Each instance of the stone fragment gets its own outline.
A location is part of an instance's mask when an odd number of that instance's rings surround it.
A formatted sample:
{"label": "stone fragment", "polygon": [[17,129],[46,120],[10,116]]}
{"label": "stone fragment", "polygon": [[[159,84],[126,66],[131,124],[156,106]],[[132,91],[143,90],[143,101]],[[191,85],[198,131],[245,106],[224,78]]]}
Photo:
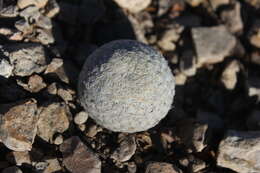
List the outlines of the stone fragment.
{"label": "stone fragment", "polygon": [[37,109],[37,105],[36,100],[32,99],[28,100],[27,100],[15,103],[14,105],[3,105],[1,106],[0,115],[0,139],[5,145],[7,147],[12,150],[17,151],[26,151],[31,150],[34,139],[36,135],[37,126],[38,118]]}
{"label": "stone fragment", "polygon": [[231,61],[228,65],[227,63],[227,65],[222,73],[221,78],[222,83],[223,83],[226,88],[226,89],[233,90],[235,88],[237,81],[237,74],[240,70],[240,66],[238,61],[236,60]]}
{"label": "stone fragment", "polygon": [[181,142],[186,146],[189,151],[197,152],[201,152],[202,150],[208,146],[208,141],[210,138],[210,132],[207,124],[201,124],[192,119],[185,119],[180,121],[179,120],[176,131],[176,135],[180,138]]}
{"label": "stone fragment", "polygon": [[79,137],[75,136],[74,136],[70,138],[64,141],[64,142],[60,147],[60,151],[62,152],[63,158],[63,163],[68,170],[73,172],[74,173],[101,173],[101,162],[96,154],[91,151],[80,139]]}
{"label": "stone fragment", "polygon": [[24,89],[33,93],[36,93],[40,91],[46,87],[47,86],[45,82],[43,81],[42,77],[36,74],[35,74],[31,76],[30,75],[28,83],[26,84],[19,81],[18,84],[22,86]]}
{"label": "stone fragment", "polygon": [[60,9],[60,8],[56,0],[48,0],[48,2],[45,8],[45,16],[50,17],[48,18],[52,18],[54,17],[59,13]]}
{"label": "stone fragment", "polygon": [[60,134],[56,136],[53,143],[56,145],[59,145],[63,143],[63,136]]}
{"label": "stone fragment", "polygon": [[21,9],[23,9],[29,6],[34,5],[38,8],[42,8],[47,4],[48,0],[18,0],[17,2],[17,6]]}
{"label": "stone fragment", "polygon": [[131,158],[135,153],[137,147],[136,144],[134,136],[130,135],[126,135],[128,136],[124,136],[119,139],[119,146],[113,153],[111,157],[113,159],[119,162],[124,162],[130,160]]}
{"label": "stone fragment", "polygon": [[180,169],[173,165],[168,163],[162,162],[155,162],[148,164],[148,166],[146,168],[146,169],[145,173],[182,173],[182,171]]}
{"label": "stone fragment", "polygon": [[84,111],[80,111],[82,112],[77,113],[74,118],[74,122],[79,125],[82,124],[84,124],[88,119],[88,113]]}
{"label": "stone fragment", "polygon": [[130,0],[132,1],[124,0],[114,0],[119,6],[123,8],[128,10],[133,13],[137,13],[143,10],[149,6],[151,2],[151,0]]}
{"label": "stone fragment", "polygon": [[41,29],[36,29],[37,36],[36,36],[40,43],[43,43],[41,44],[46,45],[54,43],[54,41],[55,41],[52,33],[51,30]]}
{"label": "stone fragment", "polygon": [[59,96],[67,103],[70,101],[72,101],[75,95],[75,91],[71,90],[73,89],[65,88],[60,88],[62,87],[58,88],[57,93],[58,97]]}
{"label": "stone fragment", "polygon": [[243,22],[241,16],[241,6],[239,1],[237,1],[233,4],[232,4],[231,8],[223,10],[220,15],[222,20],[230,32],[233,33],[241,32],[243,29]]}
{"label": "stone fragment", "polygon": [[228,32],[225,26],[217,26],[213,27],[201,27],[193,28],[192,31],[192,35],[196,50],[198,60],[197,61],[197,66],[200,67],[206,64],[211,64],[218,63],[224,60],[224,58],[228,56],[232,51],[235,47],[236,43],[236,38]]}
{"label": "stone fragment", "polygon": [[58,58],[53,58],[50,64],[49,63],[45,71],[45,74],[52,73],[59,69],[61,66],[62,68],[63,62],[63,60]]}
{"label": "stone fragment", "polygon": [[22,32],[16,29],[12,29],[3,27],[4,28],[0,28],[0,34],[4,36],[8,39],[14,41],[21,41],[23,38]]}
{"label": "stone fragment", "polygon": [[254,110],[248,118],[246,123],[249,130],[260,130],[260,111],[258,110]]}
{"label": "stone fragment", "polygon": [[69,118],[71,115],[68,107],[63,103],[59,103],[55,102],[57,103],[46,103],[45,106],[41,107],[40,109],[39,122],[37,127],[38,127],[37,135],[43,139],[44,141],[53,143],[52,138],[53,140],[53,135],[56,133],[62,133],[68,129],[69,125]]}
{"label": "stone fragment", "polygon": [[251,44],[252,45],[258,48],[260,48],[260,20],[256,20],[250,30],[248,35],[249,39],[249,40]]}
{"label": "stone fragment", "polygon": [[9,152],[8,156],[11,162],[19,166],[21,166],[23,164],[29,164],[30,166],[31,162],[31,159],[28,151],[14,151],[10,153]]}
{"label": "stone fragment", "polygon": [[260,99],[260,79],[257,77],[249,76],[248,79],[248,95],[251,97],[256,97],[256,98],[259,103]]}
{"label": "stone fragment", "polygon": [[20,43],[22,44],[17,44],[5,47],[6,51],[8,52],[7,55],[9,58],[10,62],[13,66],[14,67],[13,71],[14,75],[21,76],[28,76],[34,73],[40,73],[45,70],[47,63],[47,57],[45,56],[45,52],[44,47],[38,44],[34,43]]}
{"label": "stone fragment", "polygon": [[4,173],[23,173],[18,167],[14,166],[6,168],[1,172]]}
{"label": "stone fragment", "polygon": [[101,128],[96,125],[92,125],[87,129],[86,133],[86,137],[87,136],[91,138],[95,137],[98,132],[102,131],[102,128]]}
{"label": "stone fragment", "polygon": [[1,17],[6,18],[12,18],[18,16],[18,10],[16,6],[11,5],[9,6],[8,6],[4,8],[3,7],[0,11],[0,17],[3,18]]}
{"label": "stone fragment", "polygon": [[10,65],[10,64],[6,59],[0,58],[0,76],[4,77],[5,78],[9,78],[12,74],[13,68],[14,67]]}
{"label": "stone fragment", "polygon": [[226,135],[224,139],[221,142],[219,146],[218,152],[217,165],[223,167],[231,169],[238,172],[249,173],[256,173],[260,171],[260,137],[260,132],[258,131],[253,131],[245,132],[239,131],[229,130]]}
{"label": "stone fragment", "polygon": [[180,72],[177,72],[175,75],[175,79],[176,85],[184,85],[187,79],[187,76],[184,74]]}
{"label": "stone fragment", "polygon": [[196,73],[196,56],[195,56],[193,51],[191,50],[185,50],[187,51],[183,51],[183,53],[181,57],[180,58],[180,71],[187,76],[194,76]]}
{"label": "stone fragment", "polygon": [[159,47],[166,51],[171,51],[175,50],[175,42],[177,42],[180,37],[181,34],[184,28],[184,27],[177,25],[175,27],[165,31],[162,35],[163,36],[159,39],[158,43]]}
{"label": "stone fragment", "polygon": [[48,30],[52,29],[52,22],[50,18],[42,15],[41,14],[36,22],[36,25],[41,28]]}

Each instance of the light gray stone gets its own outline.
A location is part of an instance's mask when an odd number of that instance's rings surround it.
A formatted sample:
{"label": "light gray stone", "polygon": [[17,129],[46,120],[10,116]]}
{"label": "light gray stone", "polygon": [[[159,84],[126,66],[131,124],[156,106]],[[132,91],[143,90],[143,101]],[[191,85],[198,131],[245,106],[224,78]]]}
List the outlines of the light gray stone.
{"label": "light gray stone", "polygon": [[243,132],[239,131],[229,130],[226,135],[224,139],[221,142],[219,146],[218,152],[217,165],[223,167],[231,169],[238,172],[245,173],[256,173],[260,172],[260,131]]}
{"label": "light gray stone", "polygon": [[171,107],[171,106],[175,92],[175,85],[174,78],[168,65],[167,62],[162,55],[150,47],[138,42],[129,40],[120,40],[111,42],[103,46],[90,55],[84,65],[79,78],[78,90],[80,101],[82,105],[88,113],[90,117],[94,119],[98,124],[112,131],[129,132],[134,132],[143,131],[155,126],[161,119],[165,117]]}
{"label": "light gray stone", "polygon": [[230,55],[230,54],[235,47],[236,43],[236,38],[228,32],[225,26],[221,26],[207,27],[201,27],[193,28],[192,31],[192,35],[196,50],[198,60],[197,61],[197,66],[200,67],[206,64],[212,64],[222,62],[226,56]]}
{"label": "light gray stone", "polygon": [[240,70],[240,65],[238,61],[236,60],[231,61],[228,65],[227,63],[227,65],[222,73],[221,78],[222,83],[223,83],[226,88],[227,89],[231,90],[235,88],[237,81],[237,74]]}
{"label": "light gray stone", "polygon": [[79,125],[82,124],[84,124],[88,119],[88,113],[84,111],[80,111],[82,112],[77,113],[74,118],[74,122]]}
{"label": "light gray stone", "polygon": [[7,60],[3,59],[0,58],[0,76],[7,78],[9,78],[12,74],[13,68]]}

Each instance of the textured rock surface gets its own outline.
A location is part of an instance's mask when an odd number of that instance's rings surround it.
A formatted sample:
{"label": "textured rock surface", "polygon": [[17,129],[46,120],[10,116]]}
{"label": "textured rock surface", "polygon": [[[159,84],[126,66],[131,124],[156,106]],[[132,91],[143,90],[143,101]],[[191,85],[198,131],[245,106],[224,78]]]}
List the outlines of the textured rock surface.
{"label": "textured rock surface", "polygon": [[161,119],[165,117],[170,108],[173,101],[175,84],[174,82],[174,78],[165,60],[162,55],[151,48],[135,41],[125,40],[121,40],[108,43],[97,50],[91,55],[85,63],[79,78],[78,90],[81,103],[92,118],[100,125],[113,131],[132,132],[143,131],[155,126]]}
{"label": "textured rock surface", "polygon": [[12,72],[13,68],[7,60],[3,59],[0,58],[0,76],[2,76],[6,78],[9,78],[12,74]]}
{"label": "textured rock surface", "polygon": [[64,141],[64,142],[60,147],[60,151],[62,152],[63,156],[63,163],[68,170],[74,173],[101,173],[101,162],[96,154],[95,154],[81,141],[79,137],[74,136],[70,138]]}
{"label": "textured rock surface", "polygon": [[148,7],[148,6],[151,2],[151,0],[130,0],[132,1],[126,0],[114,0],[119,6],[128,10],[131,12],[135,13],[139,12],[147,7]]}
{"label": "textured rock surface", "polygon": [[36,135],[36,132],[37,128],[36,128],[38,120],[36,100],[32,99],[30,100],[22,101],[13,105],[1,105],[0,120],[0,140],[9,148],[15,151],[26,151],[31,150],[34,139]]}
{"label": "textured rock surface", "polygon": [[69,116],[71,116],[68,108],[65,104],[61,103],[51,103],[50,105],[46,104],[45,106],[41,107],[41,111],[40,111],[38,127],[37,135],[47,142],[50,141],[52,142],[53,136],[56,133],[62,133],[69,128]]}
{"label": "textured rock surface", "polygon": [[203,27],[193,28],[192,31],[192,35],[196,50],[198,58],[197,62],[199,67],[205,64],[211,64],[218,63],[224,60],[225,57],[229,55],[234,48],[236,44],[236,40],[235,37],[230,34],[225,27],[226,26],[218,26],[214,27]]}
{"label": "textured rock surface", "polygon": [[118,148],[114,151],[111,157],[116,160],[120,162],[124,162],[129,160],[135,153],[137,147],[136,144],[134,136],[126,136],[124,137],[123,137],[119,140],[120,144]]}
{"label": "textured rock surface", "polygon": [[10,46],[5,47],[6,52],[5,53],[9,58],[11,64],[14,66],[13,73],[18,76],[28,76],[32,74],[33,73],[39,73],[43,71],[46,67],[47,61],[45,54],[44,47],[38,44],[30,43],[25,43],[21,44],[17,44]]}
{"label": "textured rock surface", "polygon": [[182,171],[173,165],[168,163],[160,162],[156,162],[148,164],[147,168],[146,169],[145,173],[182,173]]}
{"label": "textured rock surface", "polygon": [[226,136],[222,141],[219,146],[219,151],[217,162],[218,165],[224,167],[229,168],[235,171],[243,173],[255,173],[260,172],[260,131],[243,132],[231,130],[227,132]]}

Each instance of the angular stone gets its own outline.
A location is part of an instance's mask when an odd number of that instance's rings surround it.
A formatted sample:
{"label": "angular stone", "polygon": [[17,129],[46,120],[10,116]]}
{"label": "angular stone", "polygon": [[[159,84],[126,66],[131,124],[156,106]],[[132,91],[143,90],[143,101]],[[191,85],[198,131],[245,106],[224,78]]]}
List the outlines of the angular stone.
{"label": "angular stone", "polygon": [[229,64],[228,63],[224,70],[221,76],[221,80],[225,87],[230,90],[234,89],[236,85],[237,81],[237,74],[240,70],[240,65],[238,61],[236,60],[231,61]]}
{"label": "angular stone", "polygon": [[29,34],[33,32],[33,27],[28,23],[29,22],[24,19],[21,19],[17,21],[16,20],[15,25],[16,29],[22,32],[24,35]]}
{"label": "angular stone", "polygon": [[3,105],[1,106],[0,121],[0,140],[10,149],[16,151],[26,151],[31,150],[34,139],[36,135],[37,125],[38,120],[37,107],[36,100],[32,99],[24,101],[23,101],[16,103],[13,105]]}
{"label": "angular stone", "polygon": [[260,172],[260,132],[258,131],[253,131],[245,132],[239,131],[229,130],[226,135],[224,139],[221,142],[219,146],[218,152],[217,165],[223,167],[231,169],[238,172],[245,173],[255,173]]}
{"label": "angular stone", "polygon": [[51,142],[52,144],[53,135],[56,133],[62,133],[68,129],[69,125],[69,118],[71,115],[68,107],[63,103],[59,103],[55,102],[57,103],[47,103],[43,106],[40,109],[39,122],[37,127],[38,127],[37,135],[47,142]]}
{"label": "angular stone", "polygon": [[228,32],[225,26],[221,26],[209,27],[201,27],[193,28],[192,31],[192,35],[196,50],[198,59],[197,62],[197,66],[200,67],[206,64],[211,64],[218,63],[224,60],[224,58],[228,56],[232,51],[235,47],[236,43],[236,38]]}
{"label": "angular stone", "polygon": [[74,136],[70,138],[64,141],[64,142],[60,147],[60,151],[62,152],[63,158],[63,163],[68,170],[73,172],[74,173],[101,173],[101,162],[96,154],[91,151],[80,139],[79,137],[75,136]]}
{"label": "angular stone", "polygon": [[137,13],[141,11],[149,6],[151,2],[151,0],[130,0],[132,1],[124,0],[114,0],[119,6],[128,10],[133,13]]}
{"label": "angular stone", "polygon": [[145,173],[182,173],[182,171],[180,169],[173,165],[168,163],[162,162],[155,162],[148,164],[148,165],[146,169]]}
{"label": "angular stone", "polygon": [[46,45],[54,43],[54,41],[55,41],[51,30],[41,29],[36,29],[37,34],[37,38],[41,44],[42,43],[44,45]]}
{"label": "angular stone", "polygon": [[34,43],[20,43],[22,44],[17,44],[5,47],[6,51],[8,52],[7,55],[9,58],[10,62],[13,66],[14,67],[13,72],[15,75],[20,76],[28,76],[34,73],[40,73],[45,70],[47,63],[47,57],[45,56],[45,52],[44,47],[38,44]]}
{"label": "angular stone", "polygon": [[171,51],[175,50],[175,42],[177,42],[180,37],[182,32],[184,28],[185,27],[182,27],[178,25],[170,29],[165,31],[162,36],[158,42],[159,47],[166,51]]}
{"label": "angular stone", "polygon": [[7,78],[9,78],[12,74],[13,68],[7,60],[3,59],[0,58],[0,76]]}
{"label": "angular stone", "polygon": [[36,93],[40,91],[47,86],[45,82],[43,81],[42,77],[36,74],[35,74],[31,76],[30,75],[28,83],[26,84],[19,81],[18,84],[22,86],[24,89],[33,93]]}
{"label": "angular stone", "polygon": [[114,151],[111,157],[117,161],[122,162],[128,161],[135,153],[137,147],[136,144],[134,136],[128,135],[130,136],[125,136],[120,139],[119,138],[119,143],[120,143],[118,148]]}

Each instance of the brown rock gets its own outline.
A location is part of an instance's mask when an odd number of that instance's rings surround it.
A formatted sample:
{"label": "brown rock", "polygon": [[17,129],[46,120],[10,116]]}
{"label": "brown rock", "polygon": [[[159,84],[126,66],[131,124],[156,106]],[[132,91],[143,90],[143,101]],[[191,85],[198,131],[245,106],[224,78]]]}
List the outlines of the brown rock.
{"label": "brown rock", "polygon": [[32,93],[36,93],[40,91],[41,90],[46,87],[46,83],[44,83],[44,82],[41,76],[40,76],[36,74],[31,76],[30,77],[28,83],[29,84],[25,84],[20,81],[16,82],[20,85],[26,90],[32,92]]}
{"label": "brown rock", "polygon": [[28,151],[18,152],[20,151],[16,151],[9,153],[7,156],[9,161],[19,166],[21,166],[23,164],[31,164],[31,159]]}
{"label": "brown rock", "polygon": [[38,120],[36,100],[32,99],[24,101],[23,101],[16,103],[12,105],[6,105],[0,106],[1,110],[0,111],[0,139],[9,149],[17,151],[26,151],[31,150],[34,140],[36,133],[37,128],[36,128]]}
{"label": "brown rock", "polygon": [[134,136],[128,135],[130,136],[125,136],[120,139],[119,138],[119,143],[120,143],[118,148],[114,151],[111,157],[117,161],[122,162],[128,161],[135,153],[137,147],[136,145]]}
{"label": "brown rock", "polygon": [[146,169],[145,173],[182,173],[182,171],[180,169],[173,165],[168,163],[162,162],[155,162],[148,164],[148,165]]}
{"label": "brown rock", "polygon": [[63,163],[68,170],[73,172],[74,173],[101,173],[101,162],[96,154],[95,154],[81,141],[79,137],[75,136],[74,136],[70,138],[64,141],[64,142],[60,147],[60,151],[62,152],[63,156]]}
{"label": "brown rock", "polygon": [[56,133],[62,133],[68,129],[69,125],[69,118],[71,115],[68,107],[63,103],[52,103],[50,104],[46,103],[45,106],[41,107],[39,118],[38,128],[37,135],[43,139],[44,140],[48,142],[50,141],[52,144],[53,135]]}

